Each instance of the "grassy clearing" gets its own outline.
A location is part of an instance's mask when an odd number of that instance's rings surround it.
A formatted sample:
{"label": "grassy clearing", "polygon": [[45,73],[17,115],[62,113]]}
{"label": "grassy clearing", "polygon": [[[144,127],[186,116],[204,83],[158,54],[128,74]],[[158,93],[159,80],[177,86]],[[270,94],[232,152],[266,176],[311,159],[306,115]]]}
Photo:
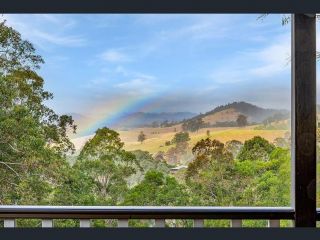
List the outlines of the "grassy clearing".
{"label": "grassy clearing", "polygon": [[[165,142],[172,140],[175,133],[181,130],[180,128],[176,128],[176,132],[175,132],[173,127],[169,128],[144,128],[134,129],[127,131],[119,131],[121,139],[125,142],[125,149],[130,151],[139,149],[141,150],[148,151],[151,153],[155,153],[159,151],[166,151],[172,146],[165,146]],[[255,126],[249,126],[251,127],[239,128],[207,128],[199,130],[198,132],[190,133],[191,140],[189,142],[190,148],[197,142],[202,139],[207,138],[207,130],[210,130],[210,139],[216,139],[224,143],[230,140],[238,140],[242,142],[251,138],[255,136],[261,136],[271,142],[273,142],[275,138],[283,137],[287,130],[261,130],[255,129],[254,130]],[[136,140],[140,132],[141,130],[146,134],[147,138],[142,144]]]}

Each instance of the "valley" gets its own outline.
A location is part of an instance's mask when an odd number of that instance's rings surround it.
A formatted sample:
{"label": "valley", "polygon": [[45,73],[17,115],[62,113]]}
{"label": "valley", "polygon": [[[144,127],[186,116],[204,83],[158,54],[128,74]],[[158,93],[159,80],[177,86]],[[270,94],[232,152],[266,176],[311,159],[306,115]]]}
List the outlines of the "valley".
{"label": "valley", "polygon": [[[256,136],[260,136],[271,143],[278,139],[288,138],[290,122],[288,120],[289,112],[285,110],[265,109],[246,102],[234,102],[229,104],[218,106],[211,111],[203,114],[193,115],[189,114],[191,118],[182,120],[181,113],[162,113],[155,114],[147,113],[131,114],[132,117],[119,121],[126,122],[125,126],[118,125],[111,128],[117,131],[126,151],[134,151],[139,150],[149,152],[154,157],[160,154],[166,162],[172,165],[186,165],[192,161],[192,148],[202,139],[206,139],[217,140],[225,144],[233,140],[243,143],[247,140],[251,139]],[[86,142],[95,135],[91,134],[71,139],[78,153],[79,153]],[[189,138],[182,147],[173,142],[174,137],[178,134],[187,131]],[[237,123],[239,116],[243,116],[246,119],[244,124]],[[180,119],[171,120],[164,118],[170,116],[179,116]],[[139,138],[140,134],[144,135],[141,142]],[[146,116],[151,116],[148,123]],[[184,148],[179,150],[178,148]]]}

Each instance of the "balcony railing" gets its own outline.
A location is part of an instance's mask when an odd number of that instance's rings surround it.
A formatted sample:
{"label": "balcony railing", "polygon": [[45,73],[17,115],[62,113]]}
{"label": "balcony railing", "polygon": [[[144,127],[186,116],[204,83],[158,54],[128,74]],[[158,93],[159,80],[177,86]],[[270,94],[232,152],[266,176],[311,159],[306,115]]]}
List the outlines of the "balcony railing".
{"label": "balcony railing", "polygon": [[[293,220],[295,213],[293,208],[287,207],[138,207],[102,206],[42,206],[0,206],[0,219],[4,220],[4,227],[16,227],[16,219],[41,219],[42,223],[42,227],[54,227],[54,219],[76,219],[80,220],[80,227],[91,227],[91,220],[98,219],[118,219],[118,227],[128,227],[129,219],[150,219],[154,220],[153,227],[165,227],[165,223],[166,219],[189,219],[193,220],[193,227],[204,227],[204,220],[209,219],[230,220],[230,227],[242,227],[242,221],[247,219],[264,220],[268,220],[267,227],[280,227],[280,220]],[[320,220],[320,211],[317,215]]]}

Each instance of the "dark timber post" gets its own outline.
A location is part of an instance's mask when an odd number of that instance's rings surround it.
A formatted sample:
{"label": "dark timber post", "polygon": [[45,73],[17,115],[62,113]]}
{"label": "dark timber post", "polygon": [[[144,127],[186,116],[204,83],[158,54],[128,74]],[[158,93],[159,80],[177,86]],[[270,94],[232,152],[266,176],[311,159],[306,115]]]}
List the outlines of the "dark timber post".
{"label": "dark timber post", "polygon": [[295,209],[295,227],[316,227],[316,21],[315,14],[294,14],[292,17],[292,89],[292,139],[293,143],[292,154],[293,161],[292,162],[292,178],[292,205]]}

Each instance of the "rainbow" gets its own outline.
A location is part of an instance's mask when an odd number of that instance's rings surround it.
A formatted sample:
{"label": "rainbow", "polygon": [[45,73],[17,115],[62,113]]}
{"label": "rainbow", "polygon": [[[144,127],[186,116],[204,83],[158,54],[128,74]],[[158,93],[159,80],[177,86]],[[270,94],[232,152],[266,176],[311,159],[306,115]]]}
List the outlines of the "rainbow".
{"label": "rainbow", "polygon": [[153,96],[129,97],[121,98],[121,97],[106,101],[94,106],[92,106],[86,115],[86,118],[75,123],[78,125],[78,129],[77,133],[75,137],[87,136],[94,133],[99,127],[103,126],[111,127],[115,125],[120,121],[126,120],[130,119],[130,115],[127,114],[130,112],[144,112],[151,111],[155,109],[159,106],[160,102],[158,101],[160,93]]}

